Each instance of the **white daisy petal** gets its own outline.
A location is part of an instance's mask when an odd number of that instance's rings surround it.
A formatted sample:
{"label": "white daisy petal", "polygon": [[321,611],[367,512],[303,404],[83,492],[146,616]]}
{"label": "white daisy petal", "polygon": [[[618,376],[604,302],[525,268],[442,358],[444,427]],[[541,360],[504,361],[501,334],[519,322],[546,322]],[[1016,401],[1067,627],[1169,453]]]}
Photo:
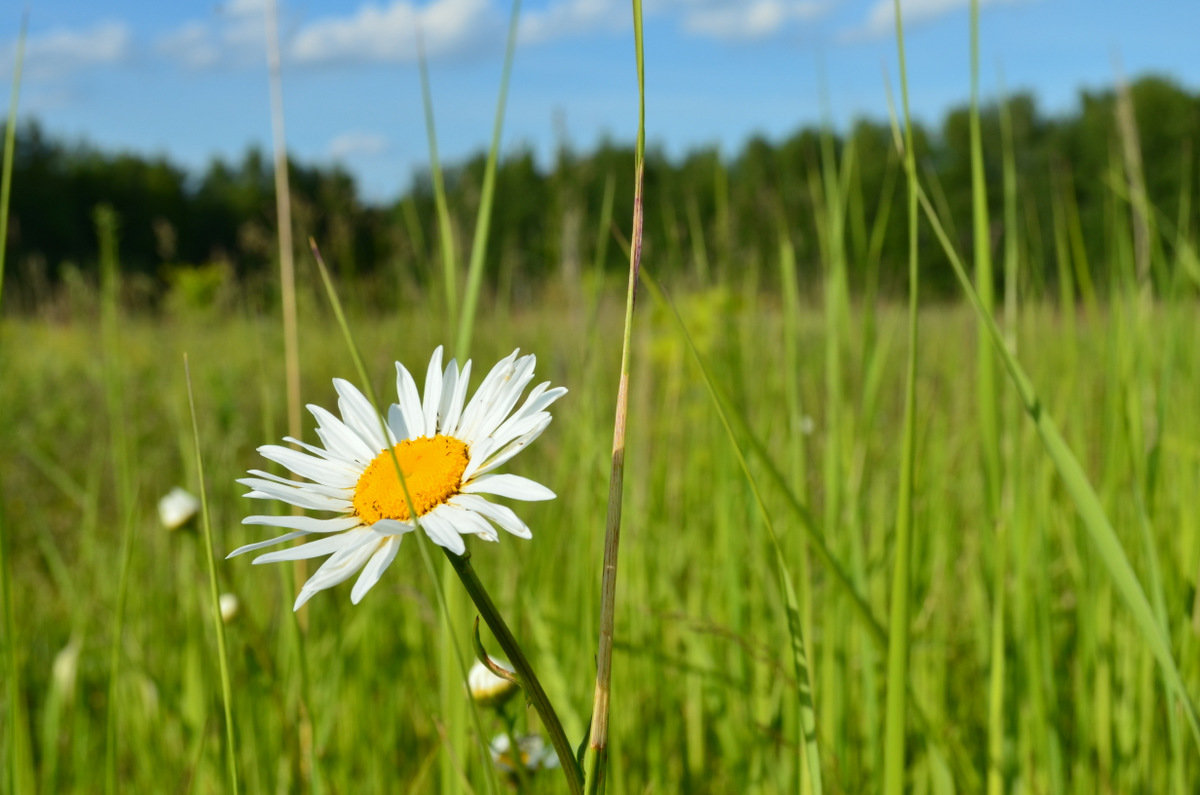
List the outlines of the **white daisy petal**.
{"label": "white daisy petal", "polygon": [[424,416],[420,398],[414,379],[409,372],[401,363],[396,362],[398,405],[403,417],[405,425],[409,433],[408,439],[418,438],[421,434],[424,422]]}
{"label": "white daisy petal", "polygon": [[533,369],[536,362],[536,357],[529,355],[517,359],[509,373],[499,384],[470,433],[475,437],[490,436],[503,421],[516,404],[525,388],[533,377]]}
{"label": "white daisy petal", "polygon": [[313,455],[326,460],[335,461],[339,461],[348,466],[353,466],[354,462],[350,459],[341,459],[326,449],[309,444],[289,436],[284,436],[283,440],[288,443],[299,447],[305,451]]}
{"label": "white daisy petal", "polygon": [[509,356],[497,363],[485,377],[476,392],[463,411],[455,433],[455,437],[468,441],[474,441],[474,432],[480,420],[494,402],[496,395],[504,386],[514,369],[513,365],[519,350],[514,350]]}
{"label": "white daisy petal", "polygon": [[276,499],[298,507],[315,510],[344,511],[348,504],[346,500],[322,495],[302,487],[289,488],[279,484],[265,482],[261,484],[255,484],[256,488],[242,496],[254,499]]}
{"label": "white daisy petal", "polygon": [[410,430],[405,420],[403,412],[398,404],[391,404],[389,407],[387,417],[389,428],[396,438],[401,440],[413,438],[419,435]]}
{"label": "white daisy petal", "polygon": [[492,436],[502,443],[524,432],[513,428],[529,420],[529,418],[545,414],[549,416],[545,409],[568,392],[563,387],[541,391],[548,386],[548,382],[536,386],[522,407],[496,429]]}
{"label": "white daisy petal", "polygon": [[535,501],[553,499],[555,495],[551,490],[535,481],[518,475],[506,474],[488,474],[480,476],[462,487],[461,491],[465,493],[483,493],[528,501]]}
{"label": "white daisy petal", "polygon": [[529,418],[532,426],[527,429],[522,436],[512,440],[498,450],[494,444],[486,450],[486,454],[478,457],[473,454],[467,468],[463,474],[463,479],[468,480],[497,468],[505,463],[538,438],[548,425],[551,419],[549,414],[544,413],[539,417]]}
{"label": "white daisy petal", "polygon": [[[435,432],[446,433],[449,425],[449,410],[458,388],[459,375],[457,361],[452,358],[447,365],[442,376],[441,395],[437,411],[437,425]],[[461,409],[461,402],[458,407]]]}
{"label": "white daisy petal", "polygon": [[254,564],[310,559],[338,553],[346,549],[356,548],[367,541],[367,528],[360,528],[357,530],[335,535],[323,536],[312,541],[261,555],[254,560]]}
{"label": "white daisy petal", "polygon": [[328,450],[338,453],[342,457],[352,460],[365,467],[377,453],[370,445],[330,412],[318,406],[309,405],[308,409],[318,421],[317,434]]}
{"label": "white daisy petal", "polygon": [[[452,392],[447,400],[446,394],[449,390],[444,386],[441,433],[458,438],[457,429],[463,413],[467,390],[471,373],[472,363],[468,360],[459,373]],[[455,360],[451,360],[451,367],[456,364]]]}
{"label": "white daisy petal", "polygon": [[392,536],[387,539],[374,553],[364,566],[360,575],[351,591],[351,600],[353,604],[358,604],[366,593],[377,583],[382,574],[394,559],[402,540],[402,536]]}
{"label": "white daisy petal", "polygon": [[321,590],[329,588],[346,580],[362,567],[374,552],[378,544],[383,543],[376,539],[372,538],[358,547],[344,549],[333,555],[312,575],[302,588],[294,605],[294,610],[297,610],[314,595]]}
{"label": "white daisy petal", "polygon": [[266,458],[286,467],[294,473],[320,484],[344,488],[355,485],[360,473],[343,464],[323,460],[299,451],[277,445],[263,445],[258,448],[258,452]]}
{"label": "white daisy petal", "polygon": [[265,484],[275,484],[293,488],[303,488],[325,496],[347,500],[347,504],[353,493],[353,488],[340,488],[314,483],[290,480],[261,470],[248,470],[248,473],[257,477],[240,479],[236,481],[253,489],[258,489]]}
{"label": "white daisy petal", "polygon": [[492,435],[512,410],[527,385],[533,376],[536,357],[530,355],[518,359],[510,376],[497,391],[491,404],[479,419],[478,423],[470,432],[475,437]]}
{"label": "white daisy petal", "polygon": [[442,347],[438,346],[433,353],[427,370],[422,403],[424,421],[421,435],[432,437],[437,434],[437,416],[441,401],[442,389]]}
{"label": "white daisy petal", "polygon": [[436,513],[443,519],[450,523],[460,535],[474,535],[493,542],[498,541],[498,536],[491,524],[479,514],[450,503],[437,507]]}
{"label": "white daisy petal", "polygon": [[414,531],[414,525],[399,520],[391,519],[381,519],[371,525],[371,529],[378,534],[386,536],[400,536]]}
{"label": "white daisy petal", "polygon": [[528,539],[532,537],[532,533],[529,527],[518,517],[516,513],[506,506],[491,502],[480,496],[472,494],[459,494],[449,500],[448,503],[477,513],[491,521],[506,531],[515,536]]}
{"label": "white daisy petal", "polygon": [[465,545],[460,535],[452,524],[439,516],[436,509],[426,514],[420,518],[420,526],[434,543],[445,548],[458,555],[462,555],[465,550]]}
{"label": "white daisy petal", "polygon": [[350,383],[342,379],[334,379],[333,384],[339,396],[338,404],[344,423],[370,446],[378,450],[395,443],[395,440],[386,439],[379,417],[375,409],[363,394]]}
{"label": "white daisy petal", "polygon": [[244,545],[229,553],[226,557],[226,559],[232,558],[246,553],[277,544],[289,541],[306,536],[308,533],[301,531],[296,531],[271,539]]}
{"label": "white daisy petal", "polygon": [[496,448],[493,440],[489,438],[485,438],[470,445],[468,463],[462,474],[462,481],[469,481],[475,471],[492,455]]}
{"label": "white daisy petal", "polygon": [[357,516],[351,516],[321,519],[306,516],[286,515],[253,515],[243,519],[241,524],[291,528],[307,534],[316,533],[340,533],[363,524]]}

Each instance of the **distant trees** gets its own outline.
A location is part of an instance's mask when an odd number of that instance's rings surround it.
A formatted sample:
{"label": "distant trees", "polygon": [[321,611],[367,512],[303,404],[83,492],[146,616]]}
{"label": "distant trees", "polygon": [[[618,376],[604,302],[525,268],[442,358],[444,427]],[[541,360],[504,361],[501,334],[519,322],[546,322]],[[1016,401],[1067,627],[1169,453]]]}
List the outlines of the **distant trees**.
{"label": "distant trees", "polygon": [[[1173,278],[1169,266],[1179,241],[1192,239],[1199,216],[1200,99],[1164,77],[1144,77],[1129,86],[1126,112],[1115,90],[1084,93],[1073,116],[1042,117],[1032,96],[1023,93],[981,110],[993,244],[1017,234],[1024,255],[1026,288],[1040,291],[1084,267],[1088,281],[1103,290],[1115,246],[1126,245],[1136,185],[1143,185],[1152,211],[1144,218],[1156,258],[1155,283]],[[751,276],[772,280],[782,238],[792,243],[806,278],[820,276],[832,201],[844,219],[844,242],[853,290],[902,290],[906,248],[902,174],[890,125],[863,120],[837,135],[807,128],[780,142],[754,137],[728,162],[712,148],[696,150],[675,163],[652,149],[646,171],[646,254],[660,271],[678,271],[698,281]],[[203,174],[191,175],[163,159],[109,153],[53,140],[34,122],[18,129],[9,238],[10,286],[27,304],[56,287],[66,267],[87,274],[95,267],[94,206],[113,206],[119,219],[122,269],[155,297],[181,269],[218,265],[244,285],[269,285],[277,258],[271,159],[251,148],[238,164],[214,161]],[[623,268],[622,245],[632,211],[633,149],[608,142],[586,156],[563,149],[547,174],[527,149],[513,151],[500,163],[487,257],[489,279],[502,289],[551,277],[577,278],[585,268]],[[363,204],[351,175],[338,168],[289,164],[297,247],[311,235],[346,282],[368,285],[417,288],[438,276],[438,227],[430,179],[418,177],[405,195],[388,207]],[[917,125],[917,153],[923,178],[961,251],[971,251],[969,113],[964,107],[950,112],[936,130]],[[481,155],[445,171],[458,254],[467,257],[486,161]],[[1002,155],[1007,148],[1015,164],[1020,202],[1018,230],[1003,229]],[[922,236],[922,259],[930,295],[952,290],[949,271],[931,235]]]}

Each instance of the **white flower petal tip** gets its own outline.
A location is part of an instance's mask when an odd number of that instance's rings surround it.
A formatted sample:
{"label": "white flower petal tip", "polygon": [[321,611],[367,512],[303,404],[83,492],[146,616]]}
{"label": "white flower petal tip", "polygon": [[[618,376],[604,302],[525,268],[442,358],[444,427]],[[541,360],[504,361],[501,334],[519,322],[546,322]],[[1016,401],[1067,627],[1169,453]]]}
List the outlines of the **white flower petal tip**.
{"label": "white flower petal tip", "polygon": [[248,488],[247,498],[276,501],[306,510],[326,512],[321,518],[286,513],[246,516],[242,524],[284,529],[283,535],[243,545],[228,554],[229,558],[300,539],[306,543],[280,547],[254,558],[254,564],[327,557],[301,588],[292,609],[298,610],[317,593],[357,576],[349,596],[356,605],[377,585],[394,559],[405,535],[419,528],[430,540],[456,556],[466,554],[466,536],[497,543],[501,531],[527,540],[533,533],[512,509],[491,499],[550,500],[556,495],[544,485],[516,474],[496,473],[541,435],[552,419],[547,409],[568,391],[540,382],[521,400],[534,377],[536,356],[515,349],[490,369],[468,401],[472,362],[444,361],[444,349],[438,345],[430,359],[421,391],[408,367],[396,362],[397,401],[381,412],[349,381],[334,379],[338,415],[313,404],[308,407],[317,424],[320,446],[285,438],[293,446],[261,445],[260,454],[290,471],[295,480],[254,469],[238,481]]}

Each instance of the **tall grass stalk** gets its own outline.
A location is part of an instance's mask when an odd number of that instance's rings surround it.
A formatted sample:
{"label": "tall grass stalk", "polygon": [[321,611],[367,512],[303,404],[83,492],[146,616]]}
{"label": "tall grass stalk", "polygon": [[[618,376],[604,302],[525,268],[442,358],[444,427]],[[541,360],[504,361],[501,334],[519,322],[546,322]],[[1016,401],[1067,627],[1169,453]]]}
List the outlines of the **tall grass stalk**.
{"label": "tall grass stalk", "polygon": [[[284,354],[285,391],[287,400],[287,431],[292,438],[302,439],[300,353],[290,189],[278,25],[278,9],[276,0],[268,0],[264,6],[266,47],[270,98],[277,241],[280,267],[280,297]],[[301,685],[295,718],[298,732],[298,757],[301,776],[319,792],[320,784],[314,769],[313,727],[309,710],[309,689],[307,672],[306,647],[302,640],[307,628],[307,611],[303,610],[290,616],[297,634],[295,648],[301,674]],[[307,577],[307,562],[303,559],[292,562],[293,587],[298,589]]]}
{"label": "tall grass stalk", "polygon": [[630,373],[632,328],[643,241],[643,202],[645,143],[645,73],[641,0],[632,0],[632,9],[638,96],[638,129],[635,155],[634,200],[630,252],[630,263],[625,305],[620,372],[616,400],[601,582],[600,616],[596,658],[596,674],[588,748],[586,781],[590,795],[605,792],[608,772],[609,732],[613,638],[615,619],[616,582],[621,525],[626,426]]}
{"label": "tall grass stalk", "polygon": [[904,156],[908,177],[908,222],[909,302],[908,341],[900,473],[897,500],[887,659],[887,686],[885,719],[883,791],[889,795],[898,795],[905,790],[907,692],[909,644],[910,557],[911,553],[913,473],[915,458],[916,371],[918,358],[918,209],[914,143],[908,99],[902,16],[900,0],[893,0],[899,63],[904,132]]}
{"label": "tall grass stalk", "polygon": [[232,689],[229,669],[225,625],[222,615],[210,517],[199,432],[190,367],[185,354],[184,365],[195,457],[198,491],[201,507],[201,521],[209,583],[210,607],[216,637],[226,742],[226,761],[230,792],[236,795],[240,789],[237,761],[237,751],[232,706]]}
{"label": "tall grass stalk", "polygon": [[[3,601],[5,636],[6,693],[8,726],[6,755],[7,781],[10,793],[21,793],[32,790],[34,778],[29,726],[23,705],[22,670],[19,634],[13,608],[7,519],[2,499],[0,499],[0,597]],[[23,17],[17,42],[14,72],[4,140],[3,170],[0,174],[0,297],[2,299],[7,245],[8,217],[13,163],[15,155],[15,134],[19,93],[28,16],[27,10]]]}
{"label": "tall grass stalk", "polygon": [[[1002,403],[1004,436],[1000,440],[1001,471],[1005,473],[1000,490],[997,523],[997,558],[995,565],[990,667],[993,680],[989,689],[989,757],[997,773],[989,776],[989,789],[997,779],[1003,789],[1006,765],[1004,749],[1007,740],[1005,698],[1008,658],[1006,646],[1006,628],[1011,619],[1007,610],[1010,548],[1015,542],[1014,526],[1019,509],[1016,479],[1012,473],[1020,456],[1020,437],[1017,431],[1020,415],[1020,405],[1014,394]],[[1018,287],[1021,239],[1017,213],[1018,189],[1011,114],[1008,101],[1000,101],[999,109],[1001,139],[1004,234],[1004,312],[1007,347],[1016,352],[1019,292]],[[1009,728],[1016,722],[1008,722]]]}
{"label": "tall grass stalk", "polygon": [[17,40],[13,79],[5,128],[3,164],[0,174],[0,300],[3,293],[8,231],[8,222],[13,165],[15,157],[15,135],[17,124],[17,114],[23,63],[25,41],[28,22],[28,9],[23,16]]}
{"label": "tall grass stalk", "polygon": [[[424,118],[430,161],[430,171],[438,223],[438,246],[442,268],[441,278],[445,302],[446,334],[458,328],[459,301],[458,296],[458,269],[455,237],[437,144],[437,136],[428,67],[422,36],[418,29],[417,40],[419,81],[421,86]],[[453,685],[457,680],[447,674],[439,678],[439,708],[444,727],[444,751],[440,757],[440,791],[446,795],[456,792],[453,783],[456,779],[455,758],[457,750],[465,746],[465,735],[462,727],[466,709],[461,693]],[[438,601],[442,608],[443,632],[438,641],[439,670],[446,672],[463,668],[461,651],[452,633],[464,610],[460,594],[454,590],[444,590],[443,583],[451,569],[447,561],[440,576],[436,572],[430,571],[431,580],[438,590]],[[427,550],[422,557],[429,565],[434,565]]]}
{"label": "tall grass stalk", "polygon": [[437,137],[428,69],[422,36],[417,30],[418,69],[422,95],[423,112],[430,162],[430,176],[432,184],[438,222],[438,246],[442,268],[442,283],[447,321],[447,331],[458,327],[457,317],[459,312],[457,259],[453,225],[450,214],[443,172],[437,146]]}
{"label": "tall grass stalk", "polygon": [[[1001,795],[1004,789],[1003,758],[1005,739],[1004,731],[1005,653],[1005,593],[1007,574],[1007,550],[1006,521],[1001,504],[1003,473],[999,422],[1000,412],[996,383],[996,364],[990,341],[981,326],[977,332],[976,392],[980,450],[988,522],[996,536],[992,594],[988,700],[988,744],[987,779],[988,795]],[[994,283],[987,184],[985,177],[979,102],[979,0],[972,0],[970,8],[970,101],[969,122],[972,204],[972,229],[975,284],[980,296],[982,311],[995,312]]]}
{"label": "tall grass stalk", "polygon": [[[278,12],[276,0],[267,0],[265,11],[274,167],[274,183],[276,206],[277,234],[280,262],[280,291],[283,326],[285,375],[287,402],[288,434],[294,438],[302,438],[297,299],[295,285],[295,268],[291,213],[291,204],[278,31]],[[303,568],[303,561],[297,563]]]}
{"label": "tall grass stalk", "polygon": [[120,707],[124,702],[120,695],[123,646],[136,508],[135,489],[130,453],[129,425],[126,421],[119,323],[120,309],[120,280],[117,247],[118,219],[110,206],[99,206],[94,214],[99,243],[101,282],[101,341],[105,402],[109,432],[109,446],[118,514],[121,518],[121,548],[110,650],[105,755],[105,789],[110,795],[118,790],[117,768],[118,764]]}
{"label": "tall grass stalk", "polygon": [[487,248],[495,189],[496,173],[508,91],[516,46],[520,11],[520,0],[513,0],[491,141],[484,176],[468,268],[466,286],[455,342],[455,350],[458,358],[465,359],[469,353],[478,302],[483,283],[483,269]]}

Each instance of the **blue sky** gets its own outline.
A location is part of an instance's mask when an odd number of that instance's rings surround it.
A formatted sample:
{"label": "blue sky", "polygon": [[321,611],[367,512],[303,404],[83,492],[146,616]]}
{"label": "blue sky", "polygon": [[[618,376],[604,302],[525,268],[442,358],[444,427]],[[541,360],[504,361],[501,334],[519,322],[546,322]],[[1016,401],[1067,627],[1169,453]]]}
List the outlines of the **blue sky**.
{"label": "blue sky", "polygon": [[[19,114],[38,119],[51,134],[113,150],[165,155],[186,168],[201,170],[216,156],[238,160],[251,143],[268,148],[271,138],[263,0],[184,2],[32,0]],[[292,153],[307,163],[340,162],[355,175],[365,197],[379,201],[397,196],[428,159],[416,60],[416,35],[420,29],[430,68],[440,155],[451,162],[486,147],[491,133],[510,4],[501,0],[278,0],[287,140]],[[899,86],[891,0],[645,0],[648,138],[674,156],[713,143],[733,155],[753,133],[777,139],[822,119],[824,94],[831,119],[841,127],[858,116],[886,119],[888,85]],[[984,0],[981,12],[981,89],[986,100],[1004,89],[1033,91],[1045,113],[1072,111],[1080,90],[1108,87],[1118,75],[1166,74],[1193,91],[1200,90],[1200,59],[1194,53],[1200,13],[1198,0]],[[636,128],[636,92],[629,0],[525,0],[503,139],[507,150],[526,144],[545,157],[562,135],[578,151],[586,151],[603,137],[630,141]],[[903,0],[912,111],[931,123],[969,97],[967,0]],[[10,83],[21,10],[14,1],[0,15],[0,76]]]}

